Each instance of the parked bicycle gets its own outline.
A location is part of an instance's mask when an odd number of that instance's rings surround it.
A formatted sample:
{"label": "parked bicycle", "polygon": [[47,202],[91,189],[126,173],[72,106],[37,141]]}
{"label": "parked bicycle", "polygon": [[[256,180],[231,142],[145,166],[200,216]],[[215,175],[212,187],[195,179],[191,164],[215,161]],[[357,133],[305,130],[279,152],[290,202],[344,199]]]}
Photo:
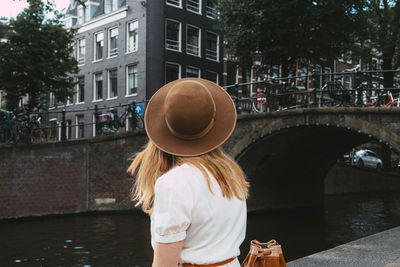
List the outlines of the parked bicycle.
{"label": "parked bicycle", "polygon": [[124,112],[118,117],[117,110],[113,109],[109,110],[109,112],[102,114],[98,115],[98,122],[96,126],[96,135],[106,134],[110,134],[118,132],[120,128],[126,127],[126,121],[128,120],[130,121],[130,125],[132,129],[144,129],[144,122],[142,116],[138,114],[135,110],[135,103],[130,103],[132,104],[127,105]]}
{"label": "parked bicycle", "polygon": [[[387,93],[383,95],[387,99],[385,105],[384,103],[384,107],[400,107],[400,97],[396,98],[395,99],[390,91],[387,92]],[[377,96],[372,96],[374,97],[370,97],[369,101],[367,101],[363,103],[363,107],[378,107],[379,105],[379,97]]]}

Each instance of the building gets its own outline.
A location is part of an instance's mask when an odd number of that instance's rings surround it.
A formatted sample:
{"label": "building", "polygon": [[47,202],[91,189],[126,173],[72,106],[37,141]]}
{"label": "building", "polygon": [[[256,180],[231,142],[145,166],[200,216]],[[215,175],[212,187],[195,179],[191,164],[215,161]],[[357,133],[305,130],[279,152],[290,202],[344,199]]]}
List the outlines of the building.
{"label": "building", "polygon": [[[5,31],[5,29],[4,29],[9,23],[9,19],[5,17],[0,17],[0,42],[7,42]],[[6,107],[6,103],[5,99],[6,93],[4,90],[3,91],[0,84],[0,109],[5,109]]]}
{"label": "building", "polygon": [[[58,103],[54,97],[50,95],[50,119],[53,137],[57,139],[61,137],[60,127],[62,119],[60,111],[65,109],[65,116],[67,127],[67,138],[72,139],[96,136],[94,108],[96,105],[99,113],[107,113],[112,106],[119,116],[126,110],[123,105],[134,102],[144,106],[156,90],[166,83],[179,78],[190,77],[199,77],[208,79],[218,83],[222,78],[222,49],[220,43],[221,38],[216,29],[216,11],[210,0],[172,0],[154,1],[124,0],[85,0],[85,7],[72,0],[66,12],[65,27],[78,27],[78,32],[75,39],[75,56],[79,64],[80,70],[78,75],[75,95],[65,103]],[[129,121],[125,130],[130,130]]]}

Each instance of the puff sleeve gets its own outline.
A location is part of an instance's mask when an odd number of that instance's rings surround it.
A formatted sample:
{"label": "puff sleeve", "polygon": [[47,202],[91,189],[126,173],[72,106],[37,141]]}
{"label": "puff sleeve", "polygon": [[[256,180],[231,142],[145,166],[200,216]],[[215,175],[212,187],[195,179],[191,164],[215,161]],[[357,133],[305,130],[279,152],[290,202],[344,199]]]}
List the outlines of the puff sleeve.
{"label": "puff sleeve", "polygon": [[193,197],[187,184],[185,184],[185,177],[160,177],[155,186],[154,209],[151,218],[151,226],[153,229],[153,240],[159,243],[171,243],[181,241],[186,238],[186,231],[191,223],[191,215],[193,204]]}

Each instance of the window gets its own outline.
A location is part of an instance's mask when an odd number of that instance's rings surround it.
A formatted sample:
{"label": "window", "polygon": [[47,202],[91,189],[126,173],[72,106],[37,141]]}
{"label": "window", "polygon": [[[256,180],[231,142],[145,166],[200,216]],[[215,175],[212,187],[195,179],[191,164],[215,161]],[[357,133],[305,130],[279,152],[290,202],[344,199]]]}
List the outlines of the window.
{"label": "window", "polygon": [[[97,122],[96,119],[96,113],[93,113],[92,118],[92,136],[95,137],[96,135],[96,133],[99,127]],[[99,113],[98,115],[100,115]]]}
{"label": "window", "polygon": [[180,43],[181,37],[181,23],[176,21],[170,20],[166,20],[166,48],[172,50],[181,51],[181,47]]}
{"label": "window", "polygon": [[305,66],[301,68],[301,82],[303,86],[307,88],[308,76],[307,77],[308,73],[308,68]]}
{"label": "window", "polygon": [[118,0],[104,0],[104,13],[106,14],[111,12],[117,9],[118,7]]}
{"label": "window", "polygon": [[[85,9],[82,5],[78,5],[77,9],[77,13],[78,17],[77,20],[78,24],[81,24],[90,21],[94,14],[96,10],[96,6],[98,6],[98,3],[94,3],[90,4],[86,3],[86,7]],[[74,26],[73,21],[70,22],[71,26]]]}
{"label": "window", "polygon": [[70,120],[66,120],[66,137],[68,140],[72,138],[72,121]]}
{"label": "window", "polygon": [[116,98],[117,96],[117,69],[113,69],[115,70],[110,70],[108,73],[108,99]]}
{"label": "window", "polygon": [[200,39],[201,33],[200,35],[200,30],[199,28],[188,25],[187,28],[187,41],[186,50],[187,54],[198,56],[200,56],[200,43],[201,43]]}
{"label": "window", "polygon": [[350,51],[346,53],[346,63],[348,64],[352,64],[352,55],[351,51]]}
{"label": "window", "polygon": [[134,22],[129,22],[127,25],[127,51],[125,52],[129,53],[132,52],[137,51],[138,47],[138,21],[132,21]]}
{"label": "window", "polygon": [[169,6],[170,5],[178,7],[181,7],[181,0],[166,0],[166,2]]}
{"label": "window", "polygon": [[98,33],[97,32],[94,36],[94,60],[96,61],[102,59],[103,55],[104,39],[104,33],[102,32]]}
{"label": "window", "polygon": [[75,41],[70,44],[71,48],[71,52],[70,56],[76,59],[76,43]]}
{"label": "window", "polygon": [[98,74],[94,74],[94,85],[93,100],[102,100],[103,96],[103,77],[102,73],[96,73]]}
{"label": "window", "polygon": [[206,79],[215,83],[218,84],[218,73],[206,70],[205,75],[205,79]]}
{"label": "window", "polygon": [[114,28],[109,30],[109,57],[116,56],[118,55],[118,28]]}
{"label": "window", "polygon": [[217,13],[214,2],[212,1],[214,0],[206,0],[206,16],[210,18],[215,19],[217,18]]}
{"label": "window", "polygon": [[371,64],[372,70],[377,70],[378,62],[378,60],[376,59],[372,59],[371,63],[373,64]]}
{"label": "window", "polygon": [[218,61],[219,55],[218,51],[219,49],[219,39],[218,35],[215,34],[210,32],[207,32],[206,37],[206,58],[209,59],[213,60]]}
{"label": "window", "polygon": [[78,77],[77,89],[77,93],[76,102],[78,103],[82,103],[84,102],[85,88],[84,76],[80,77]]}
{"label": "window", "polygon": [[352,80],[350,75],[346,75],[345,78],[345,89],[351,89],[351,80]]}
{"label": "window", "polygon": [[84,115],[76,115],[76,139],[83,138],[84,138]]}
{"label": "window", "polygon": [[73,96],[67,96],[66,100],[67,98],[67,105],[72,105],[73,103]]}
{"label": "window", "polygon": [[191,78],[189,77],[200,78],[200,69],[192,67],[187,67],[186,70],[186,77]]}
{"label": "window", "polygon": [[81,39],[79,40],[78,41],[78,56],[77,54],[78,58],[77,57],[78,64],[80,64],[81,65],[85,63],[85,39]]}
{"label": "window", "polygon": [[48,138],[51,140],[56,141],[58,140],[58,135],[59,137],[58,131],[59,129],[57,119],[50,119],[49,121],[50,125],[48,133],[49,134]]}
{"label": "window", "polygon": [[168,83],[177,79],[180,79],[181,75],[180,70],[180,65],[178,64],[170,63],[166,63],[165,72],[165,83]]}
{"label": "window", "polygon": [[327,67],[324,68],[325,77],[324,77],[326,81],[330,81],[331,79],[331,74],[330,76],[331,72],[331,68]]}
{"label": "window", "polygon": [[315,76],[313,80],[314,84],[313,83],[314,88],[321,88],[322,86],[322,81],[321,77],[323,77],[319,74],[321,74],[321,66],[319,65],[315,65],[314,68],[314,72]]}
{"label": "window", "polygon": [[127,66],[127,82],[126,95],[133,95],[137,94],[137,86],[138,82],[137,75],[137,66],[135,65],[129,65],[131,66]]}
{"label": "window", "polygon": [[55,105],[56,99],[55,101],[55,96],[53,92],[50,92],[49,97],[49,107],[54,107]]}
{"label": "window", "polygon": [[201,0],[187,0],[187,10],[195,13],[201,14]]}

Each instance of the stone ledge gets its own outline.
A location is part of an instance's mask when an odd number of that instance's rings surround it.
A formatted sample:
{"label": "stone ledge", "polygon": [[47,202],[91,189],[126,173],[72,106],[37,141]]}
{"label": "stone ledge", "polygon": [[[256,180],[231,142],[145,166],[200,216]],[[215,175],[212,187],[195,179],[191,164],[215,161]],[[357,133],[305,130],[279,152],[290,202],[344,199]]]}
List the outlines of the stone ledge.
{"label": "stone ledge", "polygon": [[322,266],[327,267],[379,267],[383,266],[387,267],[400,265],[400,227],[396,227],[389,230],[378,233],[349,243],[296,260],[292,261],[287,264],[288,267],[318,267]]}
{"label": "stone ledge", "polygon": [[238,116],[238,121],[244,120],[248,120],[256,118],[272,118],[281,117],[294,116],[314,114],[337,114],[343,115],[366,114],[400,114],[400,108],[394,107],[390,108],[386,107],[373,108],[367,107],[335,107],[331,108],[327,107],[322,107],[320,108],[294,109],[290,110],[269,112],[261,113],[257,113],[243,114]]}

